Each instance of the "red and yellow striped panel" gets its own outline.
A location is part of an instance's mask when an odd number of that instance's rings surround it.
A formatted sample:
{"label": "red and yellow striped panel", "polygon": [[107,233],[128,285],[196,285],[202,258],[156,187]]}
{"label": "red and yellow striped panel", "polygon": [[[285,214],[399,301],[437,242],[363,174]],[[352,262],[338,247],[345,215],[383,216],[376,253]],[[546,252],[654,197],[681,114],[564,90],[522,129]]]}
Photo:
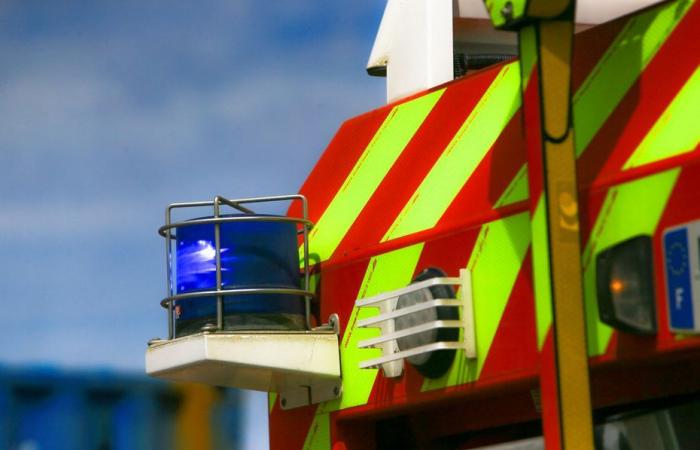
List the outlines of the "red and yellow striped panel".
{"label": "red and yellow striped panel", "polygon": [[[493,411],[471,421],[441,415],[438,405],[458,401],[471,405],[472,398],[538,387],[539,350],[550,334],[551,312],[535,302],[532,268],[539,256],[531,254],[527,170],[523,126],[539,128],[539,124],[523,123],[519,84],[538,82],[527,70],[537,61],[524,61],[525,73],[521,76],[517,61],[490,68],[418,96],[351,119],[342,126],[300,191],[309,198],[311,220],[317,224],[310,237],[311,252],[320,263],[321,318],[337,312],[341,318],[343,395],[340,400],[283,412],[272,396],[270,415],[271,448],[276,449],[373,448],[372,437],[358,438],[358,432],[377,418],[427,409],[445,426],[423,431],[434,438],[454,432],[513,422],[514,416]],[[639,233],[655,235],[655,257],[660,258],[659,232],[670,225],[700,218],[700,149],[700,128],[692,124],[699,115],[700,9],[698,2],[680,1],[665,4],[576,35],[574,58],[573,107],[579,175],[589,354],[597,365],[617,358],[618,349],[649,354],[699,346],[696,339],[677,340],[665,323],[663,277],[658,270],[656,283],[660,330],[656,340],[635,346],[598,320],[593,280],[595,256],[604,248]],[[375,330],[355,328],[356,320],[376,314],[372,308],[354,309],[355,299],[406,285],[426,266],[437,266],[454,276],[461,267],[470,267],[473,277],[478,357],[473,363],[458,355],[450,371],[441,379],[427,380],[409,366],[400,380],[386,380],[378,370],[359,370],[358,362],[378,355],[379,350],[357,350],[357,341],[377,335]],[[535,403],[520,407],[521,418],[538,416]],[[594,391],[594,403],[616,401]]]}

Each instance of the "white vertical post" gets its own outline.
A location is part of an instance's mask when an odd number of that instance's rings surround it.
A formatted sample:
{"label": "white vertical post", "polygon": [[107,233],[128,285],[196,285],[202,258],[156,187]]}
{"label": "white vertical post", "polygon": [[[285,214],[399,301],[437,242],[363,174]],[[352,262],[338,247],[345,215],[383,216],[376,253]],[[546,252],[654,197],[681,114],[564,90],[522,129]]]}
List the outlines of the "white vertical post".
{"label": "white vertical post", "polygon": [[390,102],[453,80],[453,32],[452,28],[453,0],[389,0],[387,5],[374,48],[370,57],[370,65],[379,61],[386,61],[387,71],[387,98]]}
{"label": "white vertical post", "polygon": [[472,289],[471,273],[469,269],[461,269],[460,272],[461,285],[460,294],[463,305],[462,311],[463,335],[465,354],[466,358],[473,359],[477,357],[476,340],[474,317],[474,311]]}

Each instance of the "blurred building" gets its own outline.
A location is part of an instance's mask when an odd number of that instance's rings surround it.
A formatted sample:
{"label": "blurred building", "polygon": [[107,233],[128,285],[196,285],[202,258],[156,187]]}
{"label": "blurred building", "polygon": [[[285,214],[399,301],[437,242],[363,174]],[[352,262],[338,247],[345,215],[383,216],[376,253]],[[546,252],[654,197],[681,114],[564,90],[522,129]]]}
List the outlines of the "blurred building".
{"label": "blurred building", "polygon": [[12,368],[0,366],[0,449],[19,450],[227,450],[240,448],[241,436],[242,398],[239,391],[186,384],[171,384],[136,375],[129,375],[113,371],[77,370],[67,371],[50,368]]}

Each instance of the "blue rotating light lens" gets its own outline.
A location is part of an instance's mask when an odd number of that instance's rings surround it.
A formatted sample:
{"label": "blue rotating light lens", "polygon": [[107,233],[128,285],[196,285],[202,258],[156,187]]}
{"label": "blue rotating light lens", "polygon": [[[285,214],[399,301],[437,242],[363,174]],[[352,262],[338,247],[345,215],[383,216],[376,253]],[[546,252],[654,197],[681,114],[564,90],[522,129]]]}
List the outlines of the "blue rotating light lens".
{"label": "blue rotating light lens", "polygon": [[[291,288],[298,289],[300,282],[296,227],[295,223],[247,220],[220,223],[220,242],[222,289],[257,287]],[[244,329],[301,329],[304,325],[304,303],[301,297],[277,294],[248,294],[224,296],[224,328],[229,330]],[[174,289],[178,294],[216,289],[216,252],[214,236],[215,227],[212,223],[179,227],[176,232]],[[176,327],[178,336],[199,331],[204,324],[215,323],[216,309],[216,297],[212,296],[175,301]]]}
{"label": "blue rotating light lens", "polygon": [[[176,274],[177,272],[177,292],[182,293],[203,290],[215,286],[216,280],[216,250],[213,242],[209,240],[202,239],[194,241],[179,240],[177,247]],[[224,255],[229,249],[222,248],[222,270],[223,272]]]}

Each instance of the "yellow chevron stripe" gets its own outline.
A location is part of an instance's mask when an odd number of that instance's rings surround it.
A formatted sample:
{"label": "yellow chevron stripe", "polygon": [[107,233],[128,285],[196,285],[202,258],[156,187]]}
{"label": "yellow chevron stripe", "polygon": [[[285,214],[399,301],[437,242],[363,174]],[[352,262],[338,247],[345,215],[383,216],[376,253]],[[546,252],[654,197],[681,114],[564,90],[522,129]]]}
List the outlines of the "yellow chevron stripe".
{"label": "yellow chevron stripe", "polygon": [[525,163],[519,170],[501,196],[494,205],[495,208],[499,208],[522,201],[527,200],[529,196],[528,171]]}
{"label": "yellow chevron stripe", "polygon": [[[381,349],[357,349],[359,341],[379,336],[379,330],[371,328],[355,328],[356,321],[375,316],[378,312],[378,308],[369,307],[353,308],[341,342],[341,365],[345,381],[341,399],[320,403],[305,442],[304,449],[315,450],[325,450],[330,448],[330,441],[325,438],[330,434],[329,412],[365,404],[368,400],[378,372],[378,369],[359,369],[359,363],[364,360],[381,356]],[[371,258],[357,298],[365,298],[387,291],[407,286],[410,282],[424,245],[420,243],[380,255]]]}
{"label": "yellow chevron stripe", "polygon": [[535,37],[536,31],[534,27],[524,27],[518,34],[519,53],[520,57],[519,61],[522,75],[521,90],[523,93],[527,87],[537,61],[536,36]]}
{"label": "yellow chevron stripe", "polygon": [[520,106],[519,86],[520,82],[518,63],[512,63],[503,67],[475,107],[395,220],[382,239],[386,241],[407,235],[433,227],[444,213],[460,190],[470,177]]}
{"label": "yellow chevron stripe", "polygon": [[475,363],[467,360],[464,356],[464,352],[458,352],[452,367],[443,377],[436,379],[425,379],[421,391],[428,391],[461,384],[478,379],[499,325],[504,311],[523,262],[529,243],[529,212],[524,212],[483,225],[469,260],[468,267],[472,272],[474,311],[477,351],[477,359]]}
{"label": "yellow chevron stripe", "polygon": [[330,423],[330,418],[328,413],[318,413],[314,417],[303,446],[303,450],[330,450],[331,446]]}
{"label": "yellow chevron stripe", "polygon": [[[378,328],[356,328],[355,324],[360,320],[378,315],[378,308],[374,307],[353,308],[341,342],[341,364],[344,378],[352,381],[344,384],[342,399],[322,404],[322,411],[330,411],[364,404],[368,401],[378,370],[374,369],[359,369],[359,362],[381,356],[381,349],[358,349],[358,343],[362,340],[380,336]],[[423,249],[424,244],[420,243],[376,256],[371,258],[360,289],[358,293],[358,298],[367,298],[388,291],[405,287],[411,283],[413,274]]]}
{"label": "yellow chevron stripe", "polygon": [[394,107],[360,157],[345,181],[312,230],[309,235],[310,251],[315,260],[325,260],[330,257],[376,189],[444,92],[444,88]]}
{"label": "yellow chevron stripe", "polygon": [[532,232],[532,252],[534,292],[534,296],[536,311],[536,324],[538,349],[541,349],[552,322],[552,315],[551,280],[549,256],[549,246],[546,223],[546,214],[544,198],[541,194],[531,221]]}
{"label": "yellow chevron stripe", "polygon": [[576,151],[578,156],[584,151],[599,129],[607,120],[629,89],[656,54],[658,50],[695,1],[678,1],[668,3],[631,18],[577,92],[573,99]]}
{"label": "yellow chevron stripe", "polygon": [[700,68],[698,68],[684,85],[625,164],[623,169],[628,169],[692,151],[700,144],[700,127],[697,122],[700,117]]}

